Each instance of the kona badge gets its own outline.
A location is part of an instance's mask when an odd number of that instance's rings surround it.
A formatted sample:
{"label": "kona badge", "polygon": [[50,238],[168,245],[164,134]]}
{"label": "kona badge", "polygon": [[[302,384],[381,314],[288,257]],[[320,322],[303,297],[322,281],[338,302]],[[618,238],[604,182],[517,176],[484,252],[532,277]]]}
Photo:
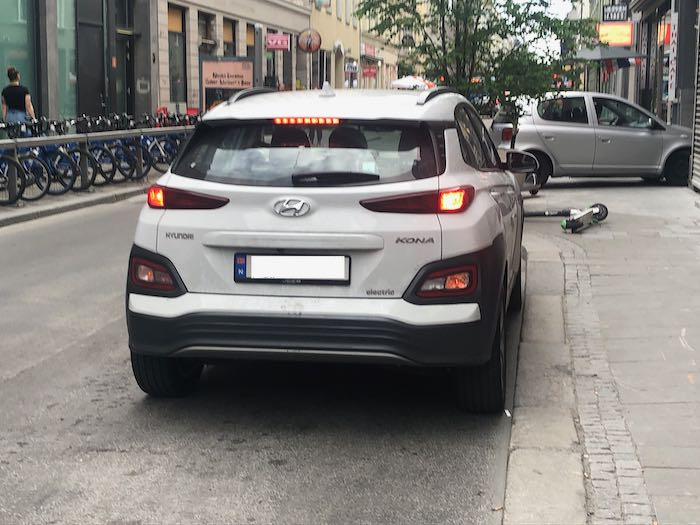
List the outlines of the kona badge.
{"label": "kona badge", "polygon": [[395,242],[397,244],[434,244],[435,242],[432,237],[418,238],[420,237],[398,237]]}

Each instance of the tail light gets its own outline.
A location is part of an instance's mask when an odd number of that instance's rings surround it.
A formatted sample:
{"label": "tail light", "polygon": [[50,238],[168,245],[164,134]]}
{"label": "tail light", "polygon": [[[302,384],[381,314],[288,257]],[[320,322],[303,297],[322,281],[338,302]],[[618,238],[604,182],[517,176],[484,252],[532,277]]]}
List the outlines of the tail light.
{"label": "tail light", "polygon": [[510,126],[506,126],[508,127],[503,128],[501,132],[501,141],[510,143],[513,137],[513,128]]}
{"label": "tail light", "polygon": [[476,265],[466,265],[432,272],[426,275],[422,281],[416,293],[417,297],[428,298],[446,297],[468,295],[472,294],[477,289],[477,269]]}
{"label": "tail light", "polygon": [[179,289],[173,276],[169,269],[162,265],[139,257],[132,257],[130,260],[129,274],[132,284],[138,287],[167,292],[173,292]]}
{"label": "tail light", "polygon": [[463,187],[437,191],[395,196],[364,200],[359,203],[370,211],[396,213],[456,213],[465,211],[474,199],[475,191],[471,185]]}
{"label": "tail light", "polygon": [[214,209],[222,207],[228,203],[229,199],[217,196],[209,195],[161,186],[155,185],[149,188],[148,193],[148,204],[151,208],[162,209]]}

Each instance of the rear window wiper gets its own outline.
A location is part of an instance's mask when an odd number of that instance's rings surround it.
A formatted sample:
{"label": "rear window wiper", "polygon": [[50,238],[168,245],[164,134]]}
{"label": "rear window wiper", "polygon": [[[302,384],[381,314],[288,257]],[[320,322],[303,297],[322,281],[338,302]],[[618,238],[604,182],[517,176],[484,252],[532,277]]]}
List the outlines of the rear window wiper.
{"label": "rear window wiper", "polygon": [[373,182],[380,179],[380,175],[363,172],[348,172],[341,171],[337,172],[324,172],[302,173],[296,173],[292,175],[292,182],[293,186],[329,186],[368,182]]}

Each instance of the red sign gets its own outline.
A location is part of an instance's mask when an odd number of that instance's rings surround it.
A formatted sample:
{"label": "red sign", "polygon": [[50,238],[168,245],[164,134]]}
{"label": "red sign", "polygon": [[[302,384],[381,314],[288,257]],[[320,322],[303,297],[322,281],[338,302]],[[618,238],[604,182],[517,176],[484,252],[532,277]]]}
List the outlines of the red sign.
{"label": "red sign", "polygon": [[369,65],[371,66],[365,66],[362,68],[362,72],[364,77],[376,77],[377,75],[377,66],[373,65]]}
{"label": "red sign", "polygon": [[320,49],[322,40],[319,32],[313,29],[309,28],[304,31],[299,35],[298,40],[298,48],[302,51],[310,53],[316,52]]}
{"label": "red sign", "polygon": [[277,50],[290,51],[290,35],[283,33],[266,33],[266,49],[271,50]]}

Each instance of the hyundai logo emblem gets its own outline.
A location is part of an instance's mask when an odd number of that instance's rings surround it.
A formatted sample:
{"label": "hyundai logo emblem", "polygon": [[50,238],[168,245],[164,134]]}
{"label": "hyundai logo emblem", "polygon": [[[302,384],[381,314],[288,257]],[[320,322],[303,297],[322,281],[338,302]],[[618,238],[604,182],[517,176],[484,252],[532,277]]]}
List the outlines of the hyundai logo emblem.
{"label": "hyundai logo emblem", "polygon": [[287,198],[278,201],[274,204],[273,209],[278,215],[285,217],[299,217],[307,214],[310,210],[310,205],[304,200],[293,198]]}

